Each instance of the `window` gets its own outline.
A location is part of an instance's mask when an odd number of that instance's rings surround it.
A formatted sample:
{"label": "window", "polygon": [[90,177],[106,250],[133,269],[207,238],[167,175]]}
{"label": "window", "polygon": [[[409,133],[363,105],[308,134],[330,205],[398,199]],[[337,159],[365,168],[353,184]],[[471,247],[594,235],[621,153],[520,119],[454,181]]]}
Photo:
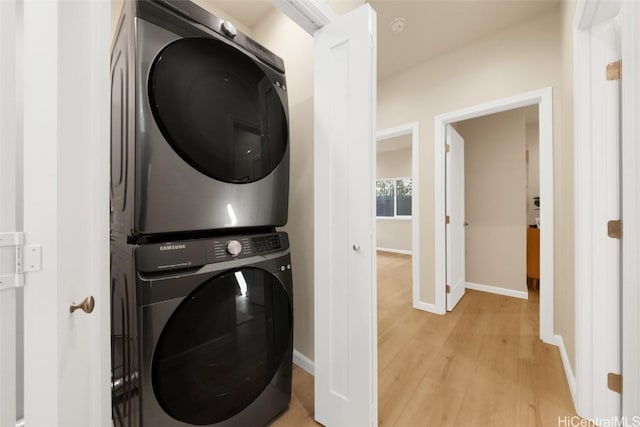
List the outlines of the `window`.
{"label": "window", "polygon": [[390,178],[376,180],[376,216],[384,218],[407,217],[411,217],[412,209],[412,178]]}

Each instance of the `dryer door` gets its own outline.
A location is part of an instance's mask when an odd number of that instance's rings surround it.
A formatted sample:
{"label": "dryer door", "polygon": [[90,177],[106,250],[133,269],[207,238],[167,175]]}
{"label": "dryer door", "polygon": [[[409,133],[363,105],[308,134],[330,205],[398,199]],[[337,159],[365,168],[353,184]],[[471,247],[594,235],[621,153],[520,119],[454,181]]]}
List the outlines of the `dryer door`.
{"label": "dryer door", "polygon": [[163,49],[156,58],[150,71],[148,91],[151,109],[159,128],[170,145],[185,161],[205,175],[222,181],[236,183],[254,182],[267,176],[282,161],[288,142],[288,127],[284,105],[278,91],[284,96],[282,77],[268,76],[265,69],[239,50],[221,41],[209,38],[188,38],[175,41]]}
{"label": "dryer door", "polygon": [[205,425],[218,423],[239,413],[254,401],[270,383],[290,349],[292,337],[292,316],[289,295],[280,281],[268,271],[255,268],[243,268],[225,272],[207,281],[185,298],[172,314],[157,342],[152,364],[152,383],[156,399],[165,412],[177,420],[190,424]]}

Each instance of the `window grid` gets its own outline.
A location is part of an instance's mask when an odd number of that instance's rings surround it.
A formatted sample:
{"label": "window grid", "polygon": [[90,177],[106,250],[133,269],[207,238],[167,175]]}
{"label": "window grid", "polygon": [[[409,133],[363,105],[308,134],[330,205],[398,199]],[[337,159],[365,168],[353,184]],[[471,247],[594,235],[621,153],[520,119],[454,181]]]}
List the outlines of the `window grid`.
{"label": "window grid", "polygon": [[[412,179],[409,177],[398,177],[394,178],[385,178],[376,180],[376,218],[390,218],[411,218],[413,214],[398,214],[399,196],[408,196],[409,198],[408,204],[409,212],[411,212],[412,192]],[[384,215],[384,208],[383,201],[380,205],[382,205],[382,215],[379,214],[379,198],[382,197],[388,197],[392,195],[393,215]],[[400,195],[398,191],[399,186],[404,194]]]}

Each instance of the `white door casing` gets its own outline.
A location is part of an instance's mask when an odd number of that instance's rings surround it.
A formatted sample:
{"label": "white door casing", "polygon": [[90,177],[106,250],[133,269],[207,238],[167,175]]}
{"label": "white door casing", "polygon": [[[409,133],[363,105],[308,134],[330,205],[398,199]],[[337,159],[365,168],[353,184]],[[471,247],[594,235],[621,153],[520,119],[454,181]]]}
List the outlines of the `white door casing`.
{"label": "white door casing", "polygon": [[640,218],[640,172],[637,166],[640,162],[640,95],[640,19],[640,2],[628,1],[622,3],[621,9],[622,23],[621,37],[622,69],[623,78],[622,83],[622,181],[624,232],[622,254],[623,275],[622,280],[622,370],[624,378],[624,391],[622,397],[622,414],[629,420],[640,413],[640,328],[640,286],[640,264],[638,260],[640,252],[640,230],[638,218]]}
{"label": "white door casing", "polygon": [[374,182],[375,173],[376,49],[376,15],[367,3],[315,32],[314,88],[315,92],[315,308],[315,416],[317,421],[331,427],[377,425],[377,357],[375,229]]}
{"label": "white door casing", "polygon": [[446,296],[447,311],[451,311],[463,296],[465,292],[465,211],[465,182],[464,159],[464,141],[462,137],[451,125],[446,125],[446,137],[448,150],[446,154],[446,215],[449,220],[446,226],[447,276],[447,283],[449,290]]}
{"label": "white door casing", "polygon": [[[434,120],[434,192],[435,272],[435,313],[442,314],[446,313],[446,262],[445,187],[445,155],[446,125],[456,122],[533,105],[538,105],[540,121],[540,196],[543,201],[540,210],[541,225],[540,294],[540,337],[545,343],[559,345],[553,331],[554,295],[554,213],[553,139],[552,87],[541,89],[473,106],[436,116]],[[567,376],[573,378],[573,374]]]}

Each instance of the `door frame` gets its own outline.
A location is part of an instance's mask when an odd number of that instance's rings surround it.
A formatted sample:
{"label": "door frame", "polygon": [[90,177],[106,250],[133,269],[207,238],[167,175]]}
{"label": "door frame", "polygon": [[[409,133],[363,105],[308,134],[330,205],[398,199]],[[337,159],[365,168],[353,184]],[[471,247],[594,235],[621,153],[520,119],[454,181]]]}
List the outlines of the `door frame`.
{"label": "door frame", "polygon": [[445,161],[446,125],[465,120],[534,105],[539,106],[540,176],[540,196],[543,201],[540,209],[541,227],[540,290],[540,339],[546,343],[558,345],[553,331],[554,289],[554,223],[553,132],[552,87],[545,88],[481,104],[439,115],[434,118],[435,123],[434,154],[434,205],[435,249],[435,306],[439,314],[446,314],[446,196]]}
{"label": "door frame", "polygon": [[411,148],[412,186],[412,233],[412,306],[414,308],[426,311],[431,311],[431,305],[423,301],[420,297],[420,243],[419,239],[420,225],[419,205],[420,207],[419,192],[419,123],[415,121],[390,128],[378,131],[376,135],[376,142],[383,140],[405,135],[410,135],[412,140]]}
{"label": "door frame", "polygon": [[[640,329],[640,314],[637,309],[640,304],[640,290],[637,285],[640,280],[640,270],[637,264],[640,248],[640,230],[637,220],[640,216],[640,203],[638,199],[640,176],[636,168],[640,161],[640,148],[636,145],[640,135],[638,119],[640,115],[640,46],[637,42],[640,32],[637,28],[640,23],[640,6],[637,2],[593,0],[580,0],[577,5],[573,25],[575,128],[574,151],[575,211],[576,218],[575,245],[576,249],[575,260],[576,282],[575,287],[576,361],[576,410],[582,417],[593,418],[593,401],[603,398],[595,393],[593,385],[606,379],[596,377],[596,368],[602,359],[603,343],[593,343],[599,323],[597,306],[598,302],[592,297],[597,285],[593,282],[594,269],[602,269],[601,261],[582,249],[592,247],[590,235],[604,232],[600,222],[596,223],[592,215],[580,215],[581,211],[589,213],[597,195],[595,186],[590,178],[594,172],[592,151],[598,142],[592,136],[591,108],[594,101],[592,95],[591,62],[592,58],[591,31],[606,21],[619,16],[621,27],[622,91],[623,95],[622,112],[622,171],[621,178],[623,205],[624,231],[622,255],[622,325],[622,371],[624,378],[621,414],[629,420],[640,413],[640,339],[637,334]],[[598,371],[607,371],[603,365]]]}

